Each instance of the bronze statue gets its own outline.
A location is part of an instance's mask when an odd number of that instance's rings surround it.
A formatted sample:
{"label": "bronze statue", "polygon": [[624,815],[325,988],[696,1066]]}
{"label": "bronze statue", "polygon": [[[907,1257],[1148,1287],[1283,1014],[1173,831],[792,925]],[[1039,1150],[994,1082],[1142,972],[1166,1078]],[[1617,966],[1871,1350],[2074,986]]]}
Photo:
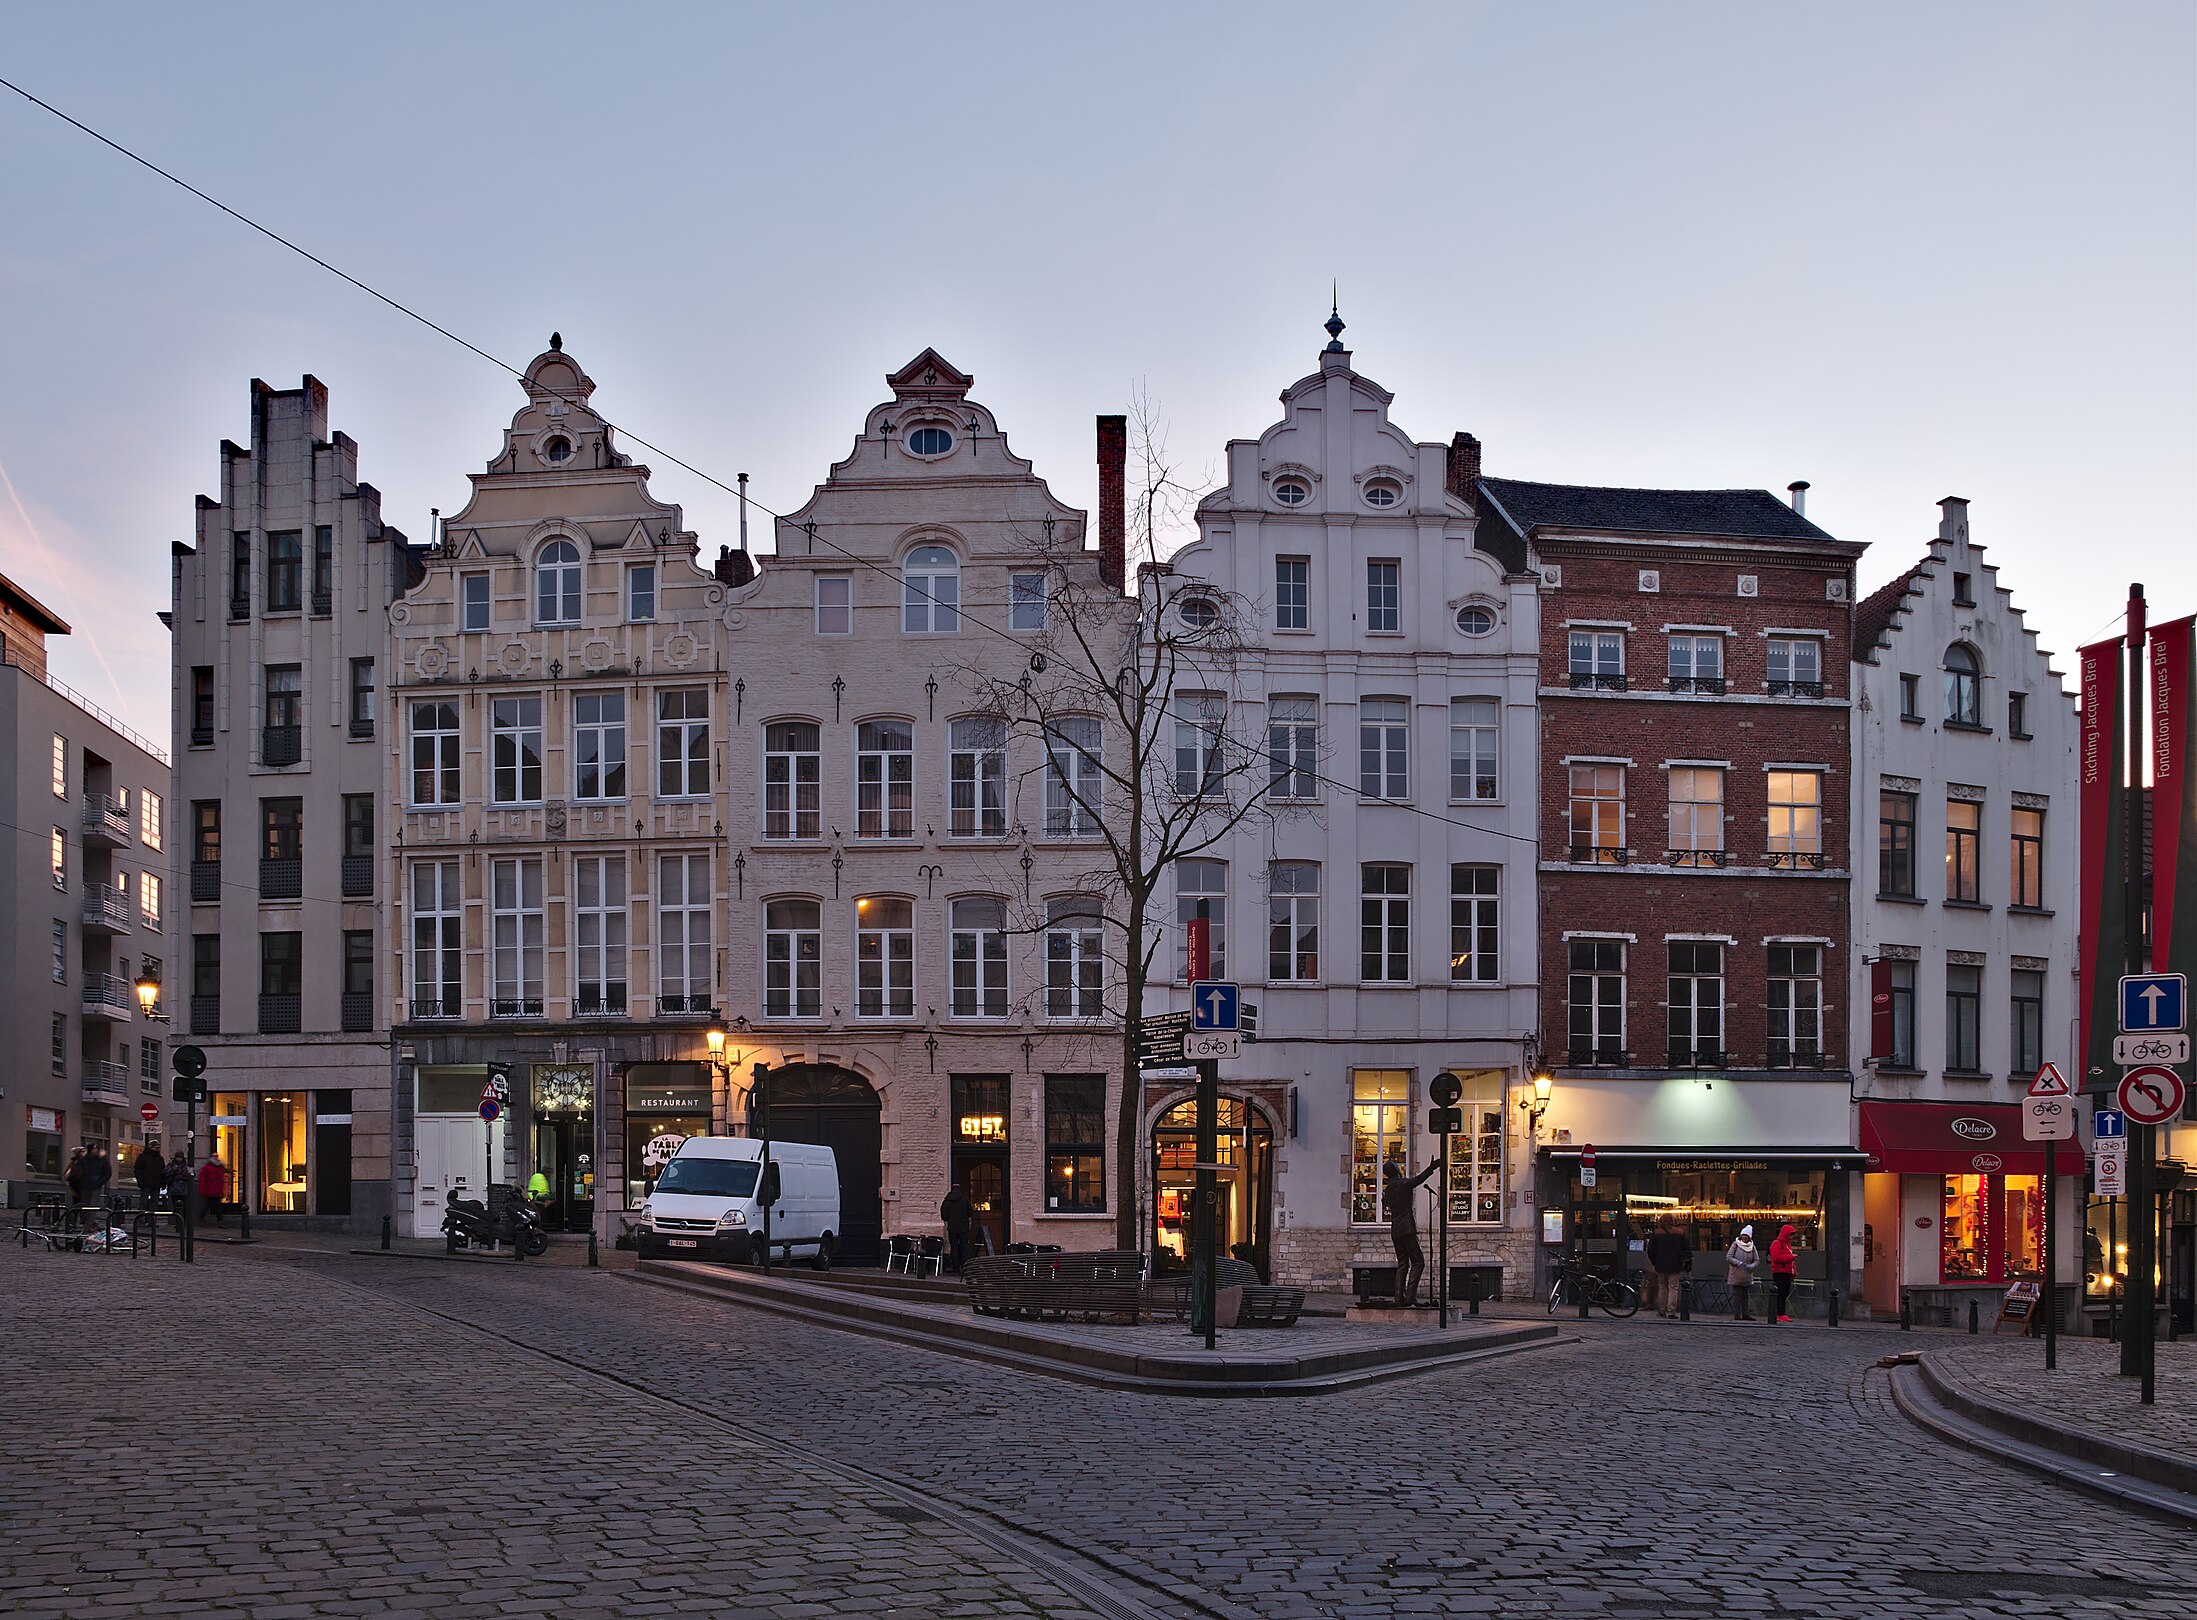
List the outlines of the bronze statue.
{"label": "bronze statue", "polygon": [[1431,1163],[1416,1176],[1407,1180],[1398,1164],[1389,1161],[1385,1170],[1383,1197],[1396,1259],[1396,1304],[1401,1307],[1413,1306],[1425,1267],[1425,1257],[1417,1233],[1413,1194],[1414,1190],[1433,1176],[1439,1167],[1439,1160]]}

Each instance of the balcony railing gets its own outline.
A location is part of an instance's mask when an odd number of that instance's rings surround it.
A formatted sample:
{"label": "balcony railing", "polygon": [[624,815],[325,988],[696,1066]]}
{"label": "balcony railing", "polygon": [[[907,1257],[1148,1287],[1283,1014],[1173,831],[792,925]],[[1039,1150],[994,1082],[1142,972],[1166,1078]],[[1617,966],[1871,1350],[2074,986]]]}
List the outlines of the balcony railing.
{"label": "balcony railing", "polygon": [[189,864],[190,898],[195,903],[218,903],[221,897],[221,866],[218,860],[210,861],[194,860]]}
{"label": "balcony railing", "polygon": [[665,992],[657,997],[657,1012],[663,1016],[697,1016],[707,1014],[711,1009],[711,998],[706,995],[675,993]]}
{"label": "balcony railing", "polygon": [[1765,857],[1765,865],[1771,868],[1826,870],[1828,865],[1827,855],[1820,851],[1769,851]]}
{"label": "balcony railing", "polygon": [[297,764],[301,760],[302,728],[295,726],[268,726],[262,728],[261,764],[270,767],[283,767]]}
{"label": "balcony railing", "polygon": [[134,1016],[138,1005],[131,984],[116,975],[104,973],[87,974],[83,988],[81,1008],[85,1016],[127,1020]]}
{"label": "balcony railing", "polygon": [[1569,1067],[1621,1067],[1626,1065],[1629,1055],[1621,1044],[1613,1042],[1598,1042],[1590,1044],[1570,1046],[1567,1057]]}
{"label": "balcony railing", "polygon": [[340,1012],[342,1030],[346,1032],[363,1032],[372,1030],[374,1022],[374,996],[369,992],[342,992]]}
{"label": "balcony railing", "polygon": [[1670,849],[1665,851],[1664,862],[1668,865],[1682,867],[1709,867],[1722,868],[1729,865],[1731,857],[1729,852],[1721,849]]}
{"label": "balcony railing", "polygon": [[421,1020],[444,1019],[456,1019],[462,1016],[462,999],[454,994],[449,998],[414,996],[410,1004],[412,1018]]}
{"label": "balcony railing", "polygon": [[90,1060],[85,1063],[81,1092],[83,1102],[90,1105],[121,1108],[131,1106],[129,1086],[130,1074],[126,1065],[109,1060]]}
{"label": "balcony railing", "polygon": [[349,722],[349,736],[355,740],[372,740],[375,735],[375,721],[371,718],[362,718],[354,717]]}
{"label": "balcony railing", "polygon": [[627,1015],[627,987],[622,984],[609,984],[598,987],[581,987],[575,1002],[575,1016],[582,1018],[619,1018]]}
{"label": "balcony railing", "polygon": [[1722,695],[1727,691],[1726,679],[1718,676],[1674,676],[1668,678],[1668,688],[1672,693],[1702,695]]}
{"label": "balcony railing", "polygon": [[301,1029],[301,996],[293,994],[261,994],[258,999],[258,1031],[263,1034],[298,1033]]}
{"label": "balcony railing", "polygon": [[103,884],[87,884],[81,918],[83,927],[88,930],[107,933],[119,933],[127,930],[131,921],[131,911],[126,897],[117,889]]}
{"label": "balcony railing", "polygon": [[1601,690],[1621,692],[1628,690],[1629,684],[1628,677],[1621,673],[1603,673],[1580,671],[1571,671],[1569,677],[1570,688],[1574,690]]}
{"label": "balcony railing", "polygon": [[537,1018],[543,1015],[543,1001],[541,997],[525,998],[502,997],[491,999],[490,1016],[497,1018]]}
{"label": "balcony railing", "polygon": [[1824,685],[1822,681],[1784,680],[1769,680],[1767,684],[1768,695],[1775,697],[1790,697],[1821,698],[1824,694]]}
{"label": "balcony railing", "polygon": [[1765,1067],[1775,1070],[1803,1069],[1818,1070],[1828,1068],[1831,1058],[1814,1043],[1805,1041],[1789,1043],[1773,1041],[1766,1056]]}
{"label": "balcony railing", "polygon": [[212,747],[214,739],[214,728],[210,726],[194,726],[190,729],[189,746],[195,748]]}
{"label": "balcony railing", "polygon": [[374,891],[374,875],[375,859],[371,856],[344,856],[341,862],[341,892],[345,898],[371,897]]}
{"label": "balcony railing", "polygon": [[247,621],[250,616],[250,603],[248,597],[240,597],[232,596],[229,601],[228,612],[229,621],[233,623]]}
{"label": "balcony railing", "polygon": [[262,899],[296,899],[302,896],[302,859],[292,858],[263,858],[259,864],[259,892]]}
{"label": "balcony railing", "polygon": [[1569,846],[1568,859],[1574,863],[1626,865],[1630,863],[1631,851],[1625,847],[1575,843]]}
{"label": "balcony railing", "polygon": [[220,1032],[220,998],[218,994],[194,994],[189,998],[188,1011],[190,1032],[195,1035],[214,1035]]}
{"label": "balcony railing", "polygon": [[102,794],[85,794],[83,802],[81,829],[84,840],[117,847],[129,844],[132,837],[132,823],[128,811],[113,798]]}
{"label": "balcony railing", "polygon": [[1724,1069],[1728,1061],[1727,1054],[1720,1047],[1674,1043],[1667,1048],[1667,1066],[1674,1069]]}
{"label": "balcony railing", "polygon": [[312,594],[310,611],[312,616],[318,618],[330,618],[332,611],[332,592],[316,592]]}

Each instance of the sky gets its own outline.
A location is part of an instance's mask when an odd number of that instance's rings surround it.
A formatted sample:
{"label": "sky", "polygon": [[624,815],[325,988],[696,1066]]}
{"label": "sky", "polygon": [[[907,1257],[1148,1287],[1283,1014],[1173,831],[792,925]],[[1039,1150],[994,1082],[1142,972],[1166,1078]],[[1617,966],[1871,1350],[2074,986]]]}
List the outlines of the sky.
{"label": "sky", "polygon": [[[1313,368],[1334,285],[1358,369],[1395,393],[1394,418],[1422,441],[1476,433],[1493,476],[1648,487],[1811,487],[1808,516],[1867,551],[1864,590],[1922,556],[1944,495],[1968,497],[1973,531],[2065,672],[2073,648],[2115,628],[2132,579],[2146,582],[2154,619],[2197,610],[2191,490],[2197,424],[2196,5],[2166,4],[1200,4],[886,6],[29,4],[0,0],[0,74],[516,366],[560,330],[612,420],[781,510],[798,506],[848,447],[889,373],[928,345],[977,378],[976,393],[1064,500],[1093,505],[1092,417],[1149,397],[1191,476],[1273,421],[1278,391]],[[522,397],[512,378],[0,90],[0,568],[75,625],[53,654],[56,674],[153,737],[167,736],[169,550],[217,482],[219,441],[248,435],[248,381],[320,378],[391,523],[424,539],[430,508],[457,509]],[[732,498],[642,451],[710,554],[737,535]]]}

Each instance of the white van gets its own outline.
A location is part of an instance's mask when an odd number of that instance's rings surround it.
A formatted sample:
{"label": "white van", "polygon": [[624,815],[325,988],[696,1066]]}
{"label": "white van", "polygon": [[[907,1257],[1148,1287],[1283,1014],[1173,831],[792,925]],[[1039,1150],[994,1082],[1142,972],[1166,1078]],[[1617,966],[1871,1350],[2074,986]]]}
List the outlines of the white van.
{"label": "white van", "polygon": [[[723,1259],[742,1264],[761,1263],[765,1214],[756,1196],[761,1178],[764,1143],[754,1138],[691,1135],[679,1145],[641,1207],[636,1246],[643,1258]],[[822,1145],[774,1141],[768,1147],[780,1194],[769,1210],[769,1243],[774,1258],[808,1257],[819,1270],[828,1267],[837,1249],[840,1220],[839,1183],[833,1149]]]}

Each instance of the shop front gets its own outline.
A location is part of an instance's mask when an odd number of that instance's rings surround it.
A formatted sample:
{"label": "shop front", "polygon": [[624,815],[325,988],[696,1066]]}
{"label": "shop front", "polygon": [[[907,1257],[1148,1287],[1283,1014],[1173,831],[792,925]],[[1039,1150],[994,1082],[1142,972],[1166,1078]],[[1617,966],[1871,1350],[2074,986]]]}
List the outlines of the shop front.
{"label": "shop front", "polygon": [[[2020,1108],[2013,1104],[1864,1101],[1860,1103],[1860,1136],[1864,1162],[1864,1288],[1873,1311],[1896,1316],[1904,1294],[1914,1303],[1949,1311],[1958,1322],[1972,1299],[1988,1319],[2011,1284],[2043,1280],[2046,1223],[2059,1208],[2060,1232],[2073,1239],[2075,1201],[2086,1166],[2080,1143],[2063,1144],[2053,1167],[2061,1189],[2056,1200],[2047,1196],[2045,1148],[2023,1140]],[[2072,1240],[2057,1259],[2058,1284],[2068,1289],[2083,1272]]]}
{"label": "shop front", "polygon": [[636,1210],[645,1201],[667,1162],[686,1138],[712,1134],[713,1068],[706,1062],[631,1063],[622,1070],[622,1140],[618,1179],[622,1184],[624,1210]]}
{"label": "shop front", "polygon": [[[1222,1095],[1218,1100],[1216,1144],[1216,1197],[1221,1253],[1246,1260],[1267,1276],[1272,1227],[1273,1131],[1263,1113],[1240,1096]],[[1179,1101],[1160,1115],[1152,1130],[1154,1206],[1154,1270],[1164,1274],[1188,1269],[1194,1233],[1197,1125],[1195,1099]]]}
{"label": "shop front", "polygon": [[351,1090],[283,1090],[212,1092],[200,1140],[201,1157],[218,1158],[227,1173],[228,1199],[260,1217],[337,1217],[349,1215],[351,1198]]}
{"label": "shop front", "polygon": [[596,1141],[594,1069],[592,1063],[534,1064],[528,1066],[533,1171],[544,1177],[549,1189],[545,1220],[551,1231],[585,1232],[591,1224],[594,1207],[598,1146]]}

